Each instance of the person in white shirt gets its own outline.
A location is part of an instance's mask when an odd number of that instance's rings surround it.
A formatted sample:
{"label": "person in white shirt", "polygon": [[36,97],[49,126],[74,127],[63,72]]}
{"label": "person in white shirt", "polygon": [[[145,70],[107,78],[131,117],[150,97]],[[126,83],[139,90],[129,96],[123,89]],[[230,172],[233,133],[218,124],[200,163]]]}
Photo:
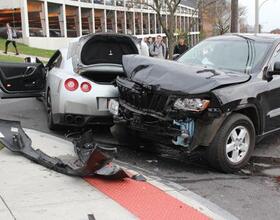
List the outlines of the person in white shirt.
{"label": "person in white shirt", "polygon": [[6,24],[7,30],[7,39],[5,45],[5,52],[3,53],[7,54],[9,44],[12,43],[16,51],[16,55],[20,55],[19,54],[16,43],[15,38],[16,40],[17,36],[16,32],[9,24],[9,23]]}
{"label": "person in white shirt", "polygon": [[151,45],[149,49],[150,49],[150,55],[153,57],[164,59],[166,58],[166,55],[167,51],[165,43],[163,41],[161,36],[159,35],[158,35],[155,42]]}

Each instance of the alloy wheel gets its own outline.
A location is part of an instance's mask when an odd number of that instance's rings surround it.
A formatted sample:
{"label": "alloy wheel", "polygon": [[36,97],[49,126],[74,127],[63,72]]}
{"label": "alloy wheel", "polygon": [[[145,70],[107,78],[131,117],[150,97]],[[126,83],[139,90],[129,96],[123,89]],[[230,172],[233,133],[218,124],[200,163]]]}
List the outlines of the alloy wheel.
{"label": "alloy wheel", "polygon": [[249,132],[247,128],[243,126],[237,126],[230,132],[227,138],[226,145],[226,154],[227,158],[231,163],[236,164],[240,163],[246,156],[249,150],[250,142],[250,136]]}

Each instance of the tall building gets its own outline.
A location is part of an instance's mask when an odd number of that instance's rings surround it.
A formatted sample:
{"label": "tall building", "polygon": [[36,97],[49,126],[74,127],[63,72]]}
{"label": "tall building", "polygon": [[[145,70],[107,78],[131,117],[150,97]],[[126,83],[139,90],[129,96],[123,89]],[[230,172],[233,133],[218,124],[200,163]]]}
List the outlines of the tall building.
{"label": "tall building", "polygon": [[[150,36],[154,37],[159,34],[164,35],[161,27],[154,11],[143,4],[132,4],[133,0],[15,0],[3,1],[0,1],[0,34],[3,33],[5,25],[8,22],[17,29],[22,37],[22,41],[30,46],[42,48],[53,49],[64,46],[73,38],[91,33],[104,32],[112,32],[130,34],[140,37],[145,37]],[[191,17],[198,20],[198,16],[195,10],[191,0],[183,0],[177,11],[176,22],[176,30],[182,33],[189,32],[189,42],[192,46],[197,43],[199,39],[199,22],[192,22]],[[165,16],[167,22],[168,16],[167,9],[161,13]],[[191,30],[189,31],[191,22],[196,24],[191,26]],[[144,0],[148,2],[153,0]]]}

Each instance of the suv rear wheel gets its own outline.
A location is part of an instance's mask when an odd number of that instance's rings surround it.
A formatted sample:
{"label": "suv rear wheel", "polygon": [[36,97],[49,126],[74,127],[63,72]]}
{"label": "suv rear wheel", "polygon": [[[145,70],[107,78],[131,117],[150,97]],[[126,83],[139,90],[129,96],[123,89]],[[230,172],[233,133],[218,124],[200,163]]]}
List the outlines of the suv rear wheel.
{"label": "suv rear wheel", "polygon": [[224,172],[229,173],[233,172],[238,171],[244,167],[248,162],[254,149],[255,145],[255,129],[253,124],[251,120],[246,116],[241,114],[235,113],[230,116],[224,123],[217,133],[207,152],[207,157],[210,164],[214,167]]}

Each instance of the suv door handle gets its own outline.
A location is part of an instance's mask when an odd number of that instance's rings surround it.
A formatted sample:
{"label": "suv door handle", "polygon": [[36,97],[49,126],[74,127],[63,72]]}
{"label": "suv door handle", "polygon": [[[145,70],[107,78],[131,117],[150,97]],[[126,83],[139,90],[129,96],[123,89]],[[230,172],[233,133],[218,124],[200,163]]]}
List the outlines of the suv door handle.
{"label": "suv door handle", "polygon": [[33,75],[31,74],[35,71],[36,67],[32,66],[27,66],[27,67],[23,75],[23,77],[25,77],[31,75]]}

